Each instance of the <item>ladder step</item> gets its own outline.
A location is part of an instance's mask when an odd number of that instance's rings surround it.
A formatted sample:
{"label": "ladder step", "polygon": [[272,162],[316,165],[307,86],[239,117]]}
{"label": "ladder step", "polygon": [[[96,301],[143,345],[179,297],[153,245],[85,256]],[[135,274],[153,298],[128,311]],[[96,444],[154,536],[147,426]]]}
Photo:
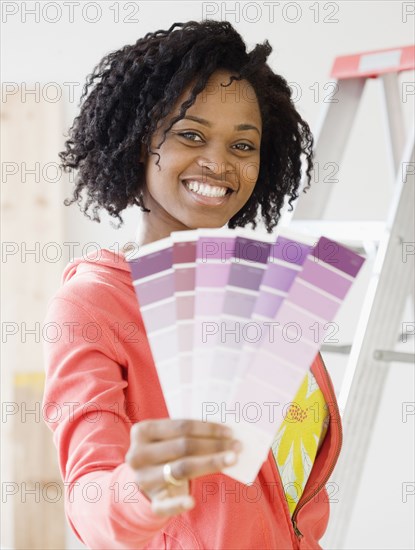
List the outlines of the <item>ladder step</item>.
{"label": "ladder step", "polygon": [[[400,352],[392,350],[383,350],[379,349],[374,351],[374,358],[377,360],[387,361],[410,362],[415,362],[415,354],[404,352]],[[340,345],[332,344],[322,344],[320,350],[324,352],[342,354],[349,354],[351,350],[351,344],[338,344]],[[399,336],[399,341],[401,341],[403,336],[413,336],[413,334],[403,333]]]}
{"label": "ladder step", "polygon": [[412,363],[413,365],[415,362],[415,354],[405,352],[401,352],[390,350],[383,350],[379,349],[374,351],[373,355],[374,359],[381,361],[392,362]]}
{"label": "ladder step", "polygon": [[337,345],[323,344],[320,349],[323,353],[324,352],[343,354],[349,354],[351,349],[351,345]]}

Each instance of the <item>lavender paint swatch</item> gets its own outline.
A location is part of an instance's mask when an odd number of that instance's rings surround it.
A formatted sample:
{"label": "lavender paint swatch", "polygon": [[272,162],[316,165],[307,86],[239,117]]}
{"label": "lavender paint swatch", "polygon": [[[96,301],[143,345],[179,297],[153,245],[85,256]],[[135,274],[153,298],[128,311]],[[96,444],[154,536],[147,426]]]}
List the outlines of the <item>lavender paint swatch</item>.
{"label": "lavender paint swatch", "polygon": [[173,267],[173,250],[171,238],[166,238],[141,247],[135,257],[129,260],[129,265],[140,310],[152,354],[169,413],[172,418],[181,417],[180,386],[180,373],[178,359],[177,321],[175,295],[175,279]]}
{"label": "lavender paint swatch", "polygon": [[195,311],[194,340],[194,355],[193,368],[194,392],[192,398],[192,416],[199,419],[203,413],[203,404],[209,396],[207,390],[210,381],[209,366],[215,343],[215,336],[218,330],[218,320],[221,314],[224,302],[226,285],[229,277],[231,261],[235,254],[236,238],[236,232],[222,229],[215,230],[201,230],[197,244],[196,254]]}
{"label": "lavender paint swatch", "polygon": [[222,311],[218,321],[218,328],[213,344],[215,349],[211,355],[209,370],[210,383],[207,389],[211,395],[215,395],[217,402],[227,401],[237,374],[242,343],[245,336],[245,331],[258,297],[260,285],[266,272],[268,258],[274,238],[264,236],[262,241],[254,238],[251,232],[237,230],[237,235],[235,243],[235,254],[230,260],[230,268],[227,284],[225,288]]}
{"label": "lavender paint swatch", "polygon": [[[255,402],[263,411],[255,425],[257,432],[255,443],[258,451],[258,471],[267,454],[275,433],[279,429],[266,413],[270,403],[278,404],[282,407],[291,402],[314,359],[324,338],[324,327],[327,322],[333,320],[347,292],[350,288],[364,261],[362,257],[339,244],[322,237],[313,251],[306,258],[302,268],[291,285],[285,299],[278,309],[254,354],[243,378],[239,383],[230,401],[229,409],[237,404],[241,407],[250,402]],[[329,263],[328,245],[335,251]],[[243,430],[244,419],[241,417],[238,429]],[[319,269],[319,275],[316,279],[316,265]],[[338,286],[332,283],[338,280]],[[248,474],[249,466],[244,473]],[[239,474],[243,467],[239,466]]]}
{"label": "lavender paint swatch", "polygon": [[[222,422],[230,426],[245,446],[237,465],[224,469],[225,473],[244,483],[253,482],[267,455],[274,436],[279,427],[267,413],[269,403],[284,405],[292,400],[323,341],[326,324],[334,319],[365,259],[344,246],[323,236],[315,246],[300,238],[292,239],[280,233],[277,237],[251,230],[221,228],[174,232],[167,238],[144,246],[129,263],[140,310],[170,416]],[[264,412],[255,424],[239,417],[237,422],[222,415],[218,403],[224,404],[229,411],[253,402],[263,407]]]}

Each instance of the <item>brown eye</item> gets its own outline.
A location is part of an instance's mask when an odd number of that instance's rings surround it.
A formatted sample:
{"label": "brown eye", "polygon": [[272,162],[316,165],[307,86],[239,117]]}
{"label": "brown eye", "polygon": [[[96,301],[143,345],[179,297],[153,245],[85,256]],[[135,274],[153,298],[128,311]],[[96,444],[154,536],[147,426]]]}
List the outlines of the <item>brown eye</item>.
{"label": "brown eye", "polygon": [[248,144],[242,143],[238,144],[235,145],[237,146],[241,145],[242,146],[247,147],[247,149],[240,149],[238,150],[245,151],[249,151],[254,150],[256,149],[252,146]]}
{"label": "brown eye", "polygon": [[184,139],[190,139],[192,141],[196,141],[195,139],[189,138],[185,136],[195,136],[200,138],[201,139],[199,135],[197,133],[188,131],[190,132],[184,132],[177,134],[184,137],[186,138]]}

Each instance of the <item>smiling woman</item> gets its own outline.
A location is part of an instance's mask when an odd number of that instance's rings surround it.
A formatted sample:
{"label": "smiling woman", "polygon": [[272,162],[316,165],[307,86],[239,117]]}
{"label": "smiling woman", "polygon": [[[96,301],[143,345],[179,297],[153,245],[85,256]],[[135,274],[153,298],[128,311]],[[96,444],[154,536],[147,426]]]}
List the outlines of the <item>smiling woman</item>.
{"label": "smiling woman", "polygon": [[[146,185],[143,191],[144,201],[152,214],[144,216],[142,234],[138,244],[145,244],[169,235],[171,231],[205,227],[222,227],[244,207],[254,190],[259,173],[262,120],[258,101],[251,85],[245,80],[231,80],[237,76],[219,69],[210,77],[205,90],[198,95],[193,105],[188,109],[185,117],[172,124],[177,116],[181,104],[188,98],[190,91],[189,87],[182,93],[166,122],[153,137],[151,145],[155,148],[160,141],[160,164],[152,156],[150,161],[143,150],[141,160],[146,166],[145,177]],[[170,126],[164,142],[161,135]]]}
{"label": "smiling woman", "polygon": [[[78,258],[65,268],[62,287],[49,303],[45,323],[74,327],[69,336],[44,343],[47,376],[43,404],[58,403],[63,412],[58,420],[48,420],[58,450],[62,476],[68,489],[65,504],[70,525],[88,548],[266,549],[317,548],[326,528],[329,511],[325,485],[335,465],[342,443],[332,383],[318,355],[303,394],[334,406],[319,424],[311,426],[310,413],[296,414],[305,424],[281,432],[255,480],[256,497],[242,484],[221,473],[237,461],[241,445],[226,426],[212,422],[169,418],[126,261],[106,249],[99,258]],[[268,232],[277,226],[286,196],[290,205],[298,196],[304,156],[308,187],[312,165],[312,136],[308,125],[295,110],[288,83],[265,63],[272,50],[267,40],[248,53],[241,37],[228,22],[211,21],[176,23],[169,29],[151,33],[103,58],[90,76],[81,99],[85,98],[61,157],[64,170],[78,170],[73,198],[67,205],[86,197],[82,210],[88,216],[92,205],[94,220],[100,221],[97,212],[102,207],[123,223],[120,213],[129,205],[138,205],[142,212],[142,230],[137,243],[141,246],[186,229],[256,226],[258,212]],[[85,329],[91,325],[99,326],[101,338],[87,341]],[[302,441],[308,442],[303,454]]]}

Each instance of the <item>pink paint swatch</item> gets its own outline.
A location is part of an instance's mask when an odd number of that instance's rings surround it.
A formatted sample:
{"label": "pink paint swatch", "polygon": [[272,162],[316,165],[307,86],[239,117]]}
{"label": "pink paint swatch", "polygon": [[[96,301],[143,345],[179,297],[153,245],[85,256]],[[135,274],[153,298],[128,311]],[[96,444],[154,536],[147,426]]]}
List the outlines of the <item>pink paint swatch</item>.
{"label": "pink paint swatch", "polygon": [[193,388],[192,384],[193,376],[193,344],[195,301],[196,250],[198,235],[198,230],[182,231],[172,232],[170,236],[173,243],[172,261],[174,272],[174,290],[176,305],[178,358],[180,375],[180,393],[177,399],[181,402],[182,418],[189,418],[193,415],[191,409]]}
{"label": "pink paint swatch", "polygon": [[194,352],[193,359],[193,382],[192,417],[201,418],[203,411],[203,405],[209,397],[209,366],[215,346],[215,336],[218,329],[218,321],[223,308],[225,293],[225,289],[229,276],[232,259],[235,253],[236,232],[228,229],[200,229],[197,245],[196,259],[195,306],[195,319],[193,348]]}

